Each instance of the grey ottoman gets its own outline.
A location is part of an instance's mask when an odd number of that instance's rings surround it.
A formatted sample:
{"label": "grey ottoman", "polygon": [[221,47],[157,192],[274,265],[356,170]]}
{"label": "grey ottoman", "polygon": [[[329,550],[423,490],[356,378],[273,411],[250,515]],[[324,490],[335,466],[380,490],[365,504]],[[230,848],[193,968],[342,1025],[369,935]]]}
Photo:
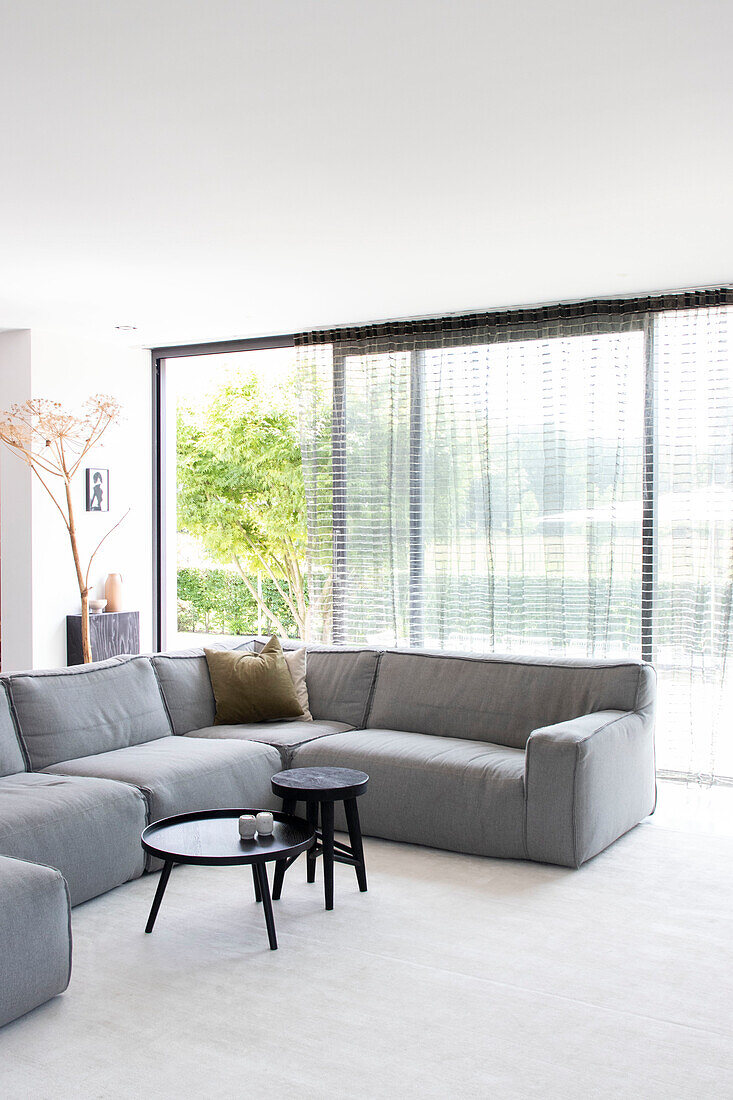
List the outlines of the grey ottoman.
{"label": "grey ottoman", "polygon": [[13,1020],[65,990],[69,982],[71,967],[71,941],[69,896],[65,880],[55,869],[11,858],[0,856],[0,894],[3,916],[0,927],[0,1026]]}

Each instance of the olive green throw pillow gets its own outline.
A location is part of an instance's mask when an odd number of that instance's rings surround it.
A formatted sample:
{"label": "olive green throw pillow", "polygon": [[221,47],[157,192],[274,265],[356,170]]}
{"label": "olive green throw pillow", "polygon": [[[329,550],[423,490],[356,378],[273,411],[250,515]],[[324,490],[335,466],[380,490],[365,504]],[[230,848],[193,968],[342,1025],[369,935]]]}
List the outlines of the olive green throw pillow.
{"label": "olive green throw pillow", "polygon": [[253,723],[279,719],[299,717],[303,714],[279,640],[273,636],[260,653],[210,650],[204,650],[212,683],[216,704],[215,724]]}

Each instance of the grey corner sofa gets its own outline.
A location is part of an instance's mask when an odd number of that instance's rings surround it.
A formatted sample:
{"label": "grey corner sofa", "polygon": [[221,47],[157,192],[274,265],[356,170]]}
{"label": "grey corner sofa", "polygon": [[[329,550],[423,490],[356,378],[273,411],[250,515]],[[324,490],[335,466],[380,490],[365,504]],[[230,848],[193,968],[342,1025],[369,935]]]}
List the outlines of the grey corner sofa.
{"label": "grey corner sofa", "polygon": [[[309,646],[306,676],[313,722],[287,721],[241,726],[214,726],[215,702],[202,650],[121,658],[73,668],[10,674],[0,678],[0,892],[5,910],[0,935],[0,1025],[65,989],[69,978],[70,942],[69,908],[157,867],[143,855],[139,835],[148,822],[171,814],[219,806],[277,807],[269,781],[282,767],[327,764],[362,768],[373,778],[359,805],[365,834],[481,855],[535,860],[578,867],[654,811],[655,795],[653,727],[655,688],[652,667],[633,661],[533,660],[355,647]],[[237,648],[259,649],[264,641],[253,637]]]}

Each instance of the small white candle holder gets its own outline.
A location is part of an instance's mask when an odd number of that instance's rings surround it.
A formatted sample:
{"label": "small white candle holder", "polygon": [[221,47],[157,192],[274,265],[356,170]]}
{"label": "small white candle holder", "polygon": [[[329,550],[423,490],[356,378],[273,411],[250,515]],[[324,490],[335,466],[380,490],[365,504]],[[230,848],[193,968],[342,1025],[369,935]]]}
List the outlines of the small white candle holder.
{"label": "small white candle holder", "polygon": [[257,828],[257,822],[254,815],[249,814],[240,816],[238,822],[239,834],[242,839],[253,839]]}
{"label": "small white candle holder", "polygon": [[256,816],[256,824],[257,832],[263,836],[270,836],[273,832],[273,825],[274,821],[272,812],[267,811],[261,811]]}

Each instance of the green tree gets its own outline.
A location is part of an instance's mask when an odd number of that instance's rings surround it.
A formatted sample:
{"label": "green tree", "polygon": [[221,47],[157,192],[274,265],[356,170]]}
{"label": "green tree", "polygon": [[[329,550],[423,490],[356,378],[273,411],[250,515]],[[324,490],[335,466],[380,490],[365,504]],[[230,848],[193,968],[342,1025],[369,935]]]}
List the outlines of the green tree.
{"label": "green tree", "polygon": [[213,559],[235,567],[249,593],[279,634],[289,633],[280,614],[253,583],[252,576],[260,573],[269,578],[295,623],[300,637],[308,637],[308,604],[304,568],[306,544],[305,497],[296,413],[290,408],[287,389],[262,391],[255,376],[225,385],[203,410],[183,410],[178,419],[178,528],[196,537]]}

